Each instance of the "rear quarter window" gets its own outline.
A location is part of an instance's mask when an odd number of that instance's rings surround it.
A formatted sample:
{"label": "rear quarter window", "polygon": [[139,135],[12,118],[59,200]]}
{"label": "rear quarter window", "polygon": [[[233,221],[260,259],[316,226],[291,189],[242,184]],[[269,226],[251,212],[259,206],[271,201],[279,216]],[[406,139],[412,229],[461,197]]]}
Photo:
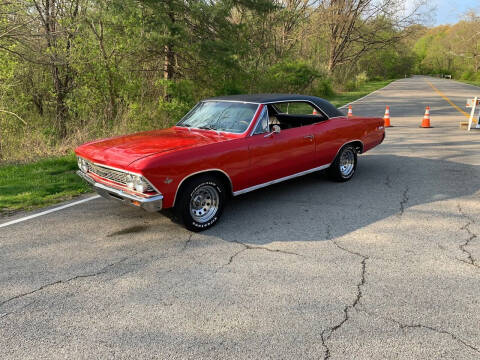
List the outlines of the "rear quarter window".
{"label": "rear quarter window", "polygon": [[311,115],[313,114],[315,109],[310,103],[304,102],[289,102],[285,103],[279,103],[275,104],[275,106],[278,110],[280,113],[294,115]]}

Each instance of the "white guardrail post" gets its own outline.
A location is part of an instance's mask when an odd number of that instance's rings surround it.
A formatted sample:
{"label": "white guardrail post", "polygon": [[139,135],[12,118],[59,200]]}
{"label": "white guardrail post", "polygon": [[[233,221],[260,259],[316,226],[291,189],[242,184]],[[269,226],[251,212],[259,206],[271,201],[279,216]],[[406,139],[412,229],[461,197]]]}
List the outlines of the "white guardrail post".
{"label": "white guardrail post", "polygon": [[[469,99],[468,98],[466,108],[471,107],[471,110],[468,125],[468,129],[466,130],[470,131],[473,124],[474,124],[474,120],[475,112],[477,107],[480,103],[480,101],[479,97],[475,97],[474,99]],[[479,119],[475,120],[476,124],[475,128],[480,128],[480,113],[479,115]]]}

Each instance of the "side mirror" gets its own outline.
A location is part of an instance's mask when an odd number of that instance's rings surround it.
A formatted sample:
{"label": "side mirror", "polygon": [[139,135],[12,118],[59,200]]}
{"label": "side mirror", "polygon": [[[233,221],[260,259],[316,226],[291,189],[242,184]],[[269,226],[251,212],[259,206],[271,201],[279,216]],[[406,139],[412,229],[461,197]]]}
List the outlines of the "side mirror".
{"label": "side mirror", "polygon": [[272,126],[272,131],[264,136],[265,138],[268,137],[272,136],[274,134],[279,134],[281,130],[280,126],[275,124],[275,125]]}

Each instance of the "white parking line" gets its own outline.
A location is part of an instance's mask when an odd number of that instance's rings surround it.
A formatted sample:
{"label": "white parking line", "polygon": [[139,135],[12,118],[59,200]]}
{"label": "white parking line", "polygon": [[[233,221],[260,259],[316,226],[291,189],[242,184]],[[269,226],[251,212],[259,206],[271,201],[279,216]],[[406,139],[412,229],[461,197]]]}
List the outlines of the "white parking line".
{"label": "white parking line", "polygon": [[74,202],[54,208],[35,214],[24,217],[17,219],[1,224],[0,223],[0,228],[4,227],[25,221],[41,216],[49,214],[58,211],[74,206],[80,204],[96,199],[100,197],[99,195],[96,195],[91,197]]}

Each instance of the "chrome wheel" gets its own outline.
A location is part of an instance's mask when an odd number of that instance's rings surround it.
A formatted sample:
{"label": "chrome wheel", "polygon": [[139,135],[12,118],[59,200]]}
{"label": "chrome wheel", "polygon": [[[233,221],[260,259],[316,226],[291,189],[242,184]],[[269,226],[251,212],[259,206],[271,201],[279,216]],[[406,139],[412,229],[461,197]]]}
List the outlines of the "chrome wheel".
{"label": "chrome wheel", "polygon": [[341,155],[339,162],[339,169],[342,177],[347,178],[351,176],[354,170],[355,164],[355,154],[353,149],[351,148],[345,148]]}
{"label": "chrome wheel", "polygon": [[203,185],[198,187],[195,191],[191,196],[190,203],[190,214],[195,221],[199,223],[203,223],[207,222],[213,218],[216,214],[218,210],[219,206],[220,196],[217,189],[210,185]]}

